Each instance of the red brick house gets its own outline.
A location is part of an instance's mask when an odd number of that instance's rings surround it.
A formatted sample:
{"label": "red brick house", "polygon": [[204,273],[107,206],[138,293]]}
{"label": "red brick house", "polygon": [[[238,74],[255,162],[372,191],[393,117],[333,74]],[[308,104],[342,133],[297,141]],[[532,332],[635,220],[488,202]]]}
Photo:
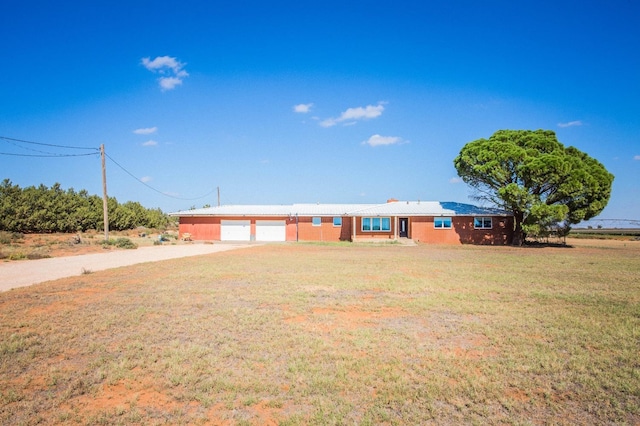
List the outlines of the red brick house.
{"label": "red brick house", "polygon": [[179,217],[179,232],[181,237],[188,233],[193,240],[223,241],[351,241],[411,239],[423,243],[474,244],[510,244],[513,237],[513,216],[505,211],[452,202],[431,202],[390,200],[383,204],[304,204],[282,205],[230,205],[175,212],[170,215]]}

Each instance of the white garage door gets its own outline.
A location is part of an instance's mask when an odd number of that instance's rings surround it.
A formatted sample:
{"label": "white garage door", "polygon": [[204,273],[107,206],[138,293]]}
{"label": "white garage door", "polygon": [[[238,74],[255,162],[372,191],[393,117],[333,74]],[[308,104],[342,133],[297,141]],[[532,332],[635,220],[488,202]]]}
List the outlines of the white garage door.
{"label": "white garage door", "polygon": [[221,241],[250,241],[251,226],[249,220],[221,220]]}
{"label": "white garage door", "polygon": [[260,220],[256,220],[256,241],[286,241],[286,225],[285,221],[280,221],[278,220],[274,221]]}

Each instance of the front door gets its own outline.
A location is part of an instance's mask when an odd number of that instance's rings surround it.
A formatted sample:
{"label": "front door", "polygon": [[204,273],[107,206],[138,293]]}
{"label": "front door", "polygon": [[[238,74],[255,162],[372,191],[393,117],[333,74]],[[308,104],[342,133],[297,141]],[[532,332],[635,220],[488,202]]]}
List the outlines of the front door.
{"label": "front door", "polygon": [[409,234],[409,222],[408,218],[400,218],[399,221],[399,237],[402,238],[408,238]]}

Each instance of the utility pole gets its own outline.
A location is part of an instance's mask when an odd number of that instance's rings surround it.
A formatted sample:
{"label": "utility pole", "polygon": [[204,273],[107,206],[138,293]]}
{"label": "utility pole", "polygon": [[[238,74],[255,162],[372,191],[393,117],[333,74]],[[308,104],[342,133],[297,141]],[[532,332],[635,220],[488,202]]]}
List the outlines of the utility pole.
{"label": "utility pole", "polygon": [[217,190],[217,206],[220,207],[220,188],[218,185]]}
{"label": "utility pole", "polygon": [[104,235],[105,241],[109,241],[109,230],[108,207],[107,182],[106,179],[105,153],[104,144],[101,144],[100,147],[102,170],[103,196],[103,201]]}

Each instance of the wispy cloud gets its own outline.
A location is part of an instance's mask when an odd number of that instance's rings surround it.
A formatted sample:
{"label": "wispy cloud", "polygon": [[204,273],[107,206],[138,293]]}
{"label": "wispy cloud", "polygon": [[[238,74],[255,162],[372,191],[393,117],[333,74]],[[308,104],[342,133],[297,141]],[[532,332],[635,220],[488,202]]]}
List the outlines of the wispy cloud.
{"label": "wispy cloud", "polygon": [[160,86],[163,91],[170,90],[182,84],[183,80],[189,75],[184,68],[185,64],[179,61],[175,57],[163,56],[159,56],[152,60],[148,57],[142,58],[141,62],[149,71],[160,74],[161,76],[158,80]]}
{"label": "wispy cloud", "polygon": [[152,127],[148,128],[140,128],[133,131],[134,134],[145,135],[152,134],[156,132],[157,132],[158,128],[156,127]]}
{"label": "wispy cloud", "polygon": [[459,177],[454,177],[449,179],[449,183],[454,184],[458,184],[463,182],[463,180]]}
{"label": "wispy cloud", "polygon": [[378,146],[406,143],[401,137],[391,136],[382,136],[378,134],[374,134],[367,140],[362,142],[362,143],[373,147]]}
{"label": "wispy cloud", "polygon": [[309,113],[313,105],[313,103],[309,103],[307,104],[299,104],[294,106],[293,108],[294,112],[299,113]]}
{"label": "wispy cloud", "polygon": [[361,107],[349,108],[343,112],[342,112],[340,116],[336,118],[328,118],[320,122],[321,127],[331,127],[341,123],[345,125],[356,124],[354,123],[360,120],[366,120],[379,117],[384,112],[384,106],[382,102],[377,105],[369,105],[365,107]]}
{"label": "wispy cloud", "polygon": [[635,155],[634,158],[634,160],[640,161],[640,155]]}
{"label": "wispy cloud", "polygon": [[142,146],[148,147],[153,146],[157,146],[158,144],[158,142],[154,140],[150,140],[148,141],[143,143]]}
{"label": "wispy cloud", "polygon": [[170,90],[174,89],[177,86],[182,84],[182,78],[174,77],[162,77],[158,79],[159,83],[160,86],[163,91]]}
{"label": "wispy cloud", "polygon": [[564,123],[558,123],[557,126],[561,128],[574,127],[583,125],[582,121],[578,120],[574,121],[572,121]]}
{"label": "wispy cloud", "polygon": [[145,183],[152,181],[152,178],[149,176],[145,176],[140,179],[140,180]]}

